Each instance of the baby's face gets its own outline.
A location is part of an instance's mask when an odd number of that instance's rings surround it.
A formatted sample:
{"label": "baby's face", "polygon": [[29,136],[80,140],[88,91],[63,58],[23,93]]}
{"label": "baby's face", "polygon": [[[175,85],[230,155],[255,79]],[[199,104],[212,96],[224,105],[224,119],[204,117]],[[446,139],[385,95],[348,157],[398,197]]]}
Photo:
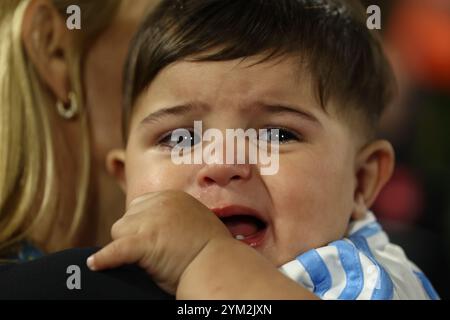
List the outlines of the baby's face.
{"label": "baby's face", "polygon": [[[278,266],[312,248],[322,246],[343,236],[352,214],[356,184],[355,159],[357,142],[348,125],[336,116],[332,106],[323,111],[314,97],[312,81],[307,75],[300,76],[297,62],[289,58],[257,64],[258,59],[250,59],[221,62],[177,62],[164,69],[140,96],[136,103],[130,125],[130,131],[125,160],[127,204],[137,197],[146,193],[171,189],[186,191],[219,215],[234,215],[224,220],[232,233],[251,245]],[[278,173],[262,176],[259,164],[226,165],[222,164],[175,164],[171,156],[171,149],[176,142],[170,142],[171,132],[180,128],[193,129],[195,120],[202,120],[203,131],[213,127],[223,132],[227,129],[272,128],[279,129],[280,136]]]}

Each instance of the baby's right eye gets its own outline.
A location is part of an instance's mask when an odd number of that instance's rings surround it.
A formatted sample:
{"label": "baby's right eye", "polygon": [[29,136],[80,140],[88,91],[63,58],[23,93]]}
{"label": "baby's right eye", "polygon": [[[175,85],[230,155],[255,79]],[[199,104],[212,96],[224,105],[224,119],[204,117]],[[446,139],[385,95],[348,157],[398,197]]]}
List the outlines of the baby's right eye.
{"label": "baby's right eye", "polygon": [[167,132],[158,142],[158,144],[166,147],[173,148],[177,146],[181,148],[188,148],[193,146],[201,141],[201,138],[193,129],[180,128]]}

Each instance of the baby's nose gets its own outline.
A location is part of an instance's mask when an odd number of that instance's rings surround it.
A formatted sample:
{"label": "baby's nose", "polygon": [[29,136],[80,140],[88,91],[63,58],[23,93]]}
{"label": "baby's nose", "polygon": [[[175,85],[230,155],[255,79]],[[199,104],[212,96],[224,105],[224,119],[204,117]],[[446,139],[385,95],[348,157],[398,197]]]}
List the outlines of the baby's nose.
{"label": "baby's nose", "polygon": [[230,183],[231,181],[246,180],[250,179],[252,170],[251,165],[247,164],[213,164],[204,166],[199,172],[198,177],[198,183],[202,186],[207,186],[212,184],[216,184],[220,186],[224,186]]}

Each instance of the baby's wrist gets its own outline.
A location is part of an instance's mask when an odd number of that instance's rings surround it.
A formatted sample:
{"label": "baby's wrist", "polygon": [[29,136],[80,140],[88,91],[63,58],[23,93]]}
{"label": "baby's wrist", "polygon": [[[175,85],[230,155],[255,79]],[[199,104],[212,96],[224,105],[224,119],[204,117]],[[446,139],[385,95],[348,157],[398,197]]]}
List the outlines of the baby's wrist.
{"label": "baby's wrist", "polygon": [[243,245],[231,237],[217,237],[208,241],[207,243],[191,262],[187,266],[179,278],[176,294],[176,299],[204,299],[211,288],[207,288],[208,284],[213,283],[212,278],[217,276],[217,272],[216,267],[224,253],[229,254],[239,246]]}

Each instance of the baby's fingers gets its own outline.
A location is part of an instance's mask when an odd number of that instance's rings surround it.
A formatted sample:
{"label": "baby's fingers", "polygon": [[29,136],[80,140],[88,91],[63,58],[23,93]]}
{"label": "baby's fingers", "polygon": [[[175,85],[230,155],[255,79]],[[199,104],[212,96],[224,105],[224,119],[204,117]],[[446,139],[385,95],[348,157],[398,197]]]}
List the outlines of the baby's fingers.
{"label": "baby's fingers", "polygon": [[143,241],[134,236],[130,236],[128,237],[121,238],[112,242],[91,256],[87,260],[87,265],[92,271],[96,271],[118,267],[127,264],[131,264],[139,262],[145,256],[145,247],[142,245]]}

